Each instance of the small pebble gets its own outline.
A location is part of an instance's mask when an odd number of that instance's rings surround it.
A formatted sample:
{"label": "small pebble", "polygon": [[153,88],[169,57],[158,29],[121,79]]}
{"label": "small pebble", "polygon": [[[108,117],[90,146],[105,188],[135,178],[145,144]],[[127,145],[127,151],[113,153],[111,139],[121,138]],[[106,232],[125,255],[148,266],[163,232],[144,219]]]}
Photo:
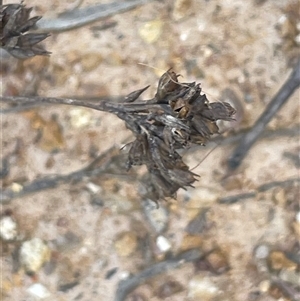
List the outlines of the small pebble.
{"label": "small pebble", "polygon": [[186,235],[185,237],[184,235],[181,245],[181,250],[183,251],[195,248],[200,248],[203,242],[203,238],[199,236]]}
{"label": "small pebble", "polygon": [[20,249],[19,258],[21,264],[24,268],[27,273],[36,273],[43,265],[46,261],[49,261],[50,257],[50,250],[48,246],[44,243],[44,241],[39,238],[33,238],[32,240],[26,241],[22,244]]}
{"label": "small pebble", "polygon": [[128,279],[130,275],[130,272],[128,271],[124,271],[120,273],[119,274],[119,278],[123,280]]}
{"label": "small pebble", "polygon": [[132,232],[125,232],[121,234],[115,242],[114,246],[119,256],[125,257],[129,256],[136,250],[137,246],[137,236]]}
{"label": "small pebble", "polygon": [[255,258],[260,259],[266,259],[268,256],[270,252],[270,250],[268,246],[263,244],[258,246],[257,246],[255,250]]}
{"label": "small pebble", "polygon": [[173,18],[177,21],[188,16],[188,15],[192,13],[192,0],[176,0],[174,6],[173,14]]}
{"label": "small pebble", "polygon": [[162,31],[163,23],[161,20],[153,20],[143,24],[139,29],[139,34],[140,36],[146,43],[151,44],[158,40],[161,35]]}
{"label": "small pebble", "polygon": [[297,218],[295,218],[297,223],[300,223],[300,210],[298,213],[297,211],[296,217]]}
{"label": "small pebble", "polygon": [[229,264],[227,257],[220,249],[216,249],[205,257],[205,259],[214,273],[219,274],[221,274],[229,270],[230,267]]}
{"label": "small pebble", "polygon": [[295,270],[283,269],[285,270],[280,271],[279,276],[280,279],[286,282],[288,282],[296,286],[298,286],[300,283],[300,273]]}
{"label": "small pebble", "polygon": [[260,291],[264,293],[268,292],[269,289],[271,284],[269,280],[264,280],[260,282],[259,287]]}
{"label": "small pebble", "polygon": [[13,183],[10,188],[11,188],[12,191],[16,193],[20,192],[21,190],[22,192],[23,186],[18,183]]}
{"label": "small pebble", "polygon": [[86,127],[92,124],[93,123],[91,111],[85,108],[73,108],[69,111],[70,117],[70,122],[73,128],[77,128],[77,129]]}
{"label": "small pebble", "polygon": [[146,200],[142,202],[144,213],[145,214],[147,219],[152,227],[156,232],[157,233],[162,233],[166,228],[168,223],[169,213],[164,205],[162,204],[157,208],[156,204],[152,201],[150,200]]}
{"label": "small pebble", "polygon": [[188,290],[188,298],[190,298],[193,300],[201,300],[210,301],[219,294],[219,290],[217,286],[209,279],[204,277],[201,275],[197,275],[190,280]]}
{"label": "small pebble", "polygon": [[287,258],[283,252],[279,251],[275,251],[271,252],[268,258],[268,262],[271,269],[277,271],[283,269],[287,269],[294,270],[297,268],[297,264]]}
{"label": "small pebble", "polygon": [[16,239],[17,234],[17,224],[14,219],[10,216],[3,216],[0,221],[0,235],[2,239],[7,241]]}
{"label": "small pebble", "polygon": [[163,236],[158,236],[156,240],[156,244],[160,252],[164,252],[162,253],[169,251],[171,249],[171,245],[169,241]]}
{"label": "small pebble", "polygon": [[51,295],[48,289],[43,285],[39,283],[34,283],[34,284],[29,287],[28,286],[27,292],[34,297],[38,299],[44,299],[50,297]]}
{"label": "small pebble", "polygon": [[86,184],[87,189],[93,194],[101,193],[102,189],[100,186],[95,184],[91,182],[90,182]]}

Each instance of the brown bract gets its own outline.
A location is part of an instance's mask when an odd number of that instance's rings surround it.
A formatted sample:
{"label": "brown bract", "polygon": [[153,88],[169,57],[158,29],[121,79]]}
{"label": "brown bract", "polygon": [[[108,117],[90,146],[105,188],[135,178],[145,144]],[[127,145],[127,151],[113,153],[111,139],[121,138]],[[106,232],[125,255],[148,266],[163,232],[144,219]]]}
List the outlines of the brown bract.
{"label": "brown bract", "polygon": [[0,35],[0,46],[9,52],[13,56],[20,59],[23,59],[35,56],[36,55],[46,55],[50,54],[50,53],[37,44],[49,36],[49,33],[28,33],[28,31],[35,28],[37,22],[41,17],[35,16],[37,17],[29,18],[32,8],[27,8],[23,5],[17,4],[10,4],[6,5],[0,5],[0,18],[1,22]]}
{"label": "brown bract", "polygon": [[[205,94],[201,94],[200,84],[192,83],[179,83],[176,74],[170,70],[163,74],[159,81],[157,91],[154,98],[144,102],[144,110],[143,103],[139,102],[134,111],[135,101],[145,89],[130,93],[130,102],[131,110],[126,110],[126,117],[121,114],[116,114],[125,121],[128,128],[133,131],[137,139],[131,143],[127,165],[128,170],[135,165],[140,165],[145,164],[150,174],[155,199],[162,199],[166,197],[175,197],[176,191],[180,188],[185,188],[192,185],[196,180],[197,175],[192,172],[187,165],[183,162],[182,157],[178,152],[178,150],[185,148],[192,144],[198,144],[203,145],[210,139],[213,134],[217,134],[219,129],[216,123],[217,120],[232,120],[236,110],[229,103],[221,102],[209,103]],[[134,100],[131,95],[138,95]]]}

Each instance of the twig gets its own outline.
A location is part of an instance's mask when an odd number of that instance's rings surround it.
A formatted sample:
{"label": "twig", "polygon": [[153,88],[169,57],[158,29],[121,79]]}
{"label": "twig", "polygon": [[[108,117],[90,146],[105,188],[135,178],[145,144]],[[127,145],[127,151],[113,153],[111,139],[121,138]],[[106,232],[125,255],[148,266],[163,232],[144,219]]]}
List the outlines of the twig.
{"label": "twig", "polygon": [[286,179],[288,180],[280,181],[274,181],[260,185],[257,190],[259,191],[257,192],[264,192],[271,189],[275,187],[281,186],[282,187],[287,187],[297,183],[300,183],[300,178],[298,177],[299,178]]}
{"label": "twig", "polygon": [[118,285],[116,292],[115,301],[124,301],[127,295],[136,288],[140,285],[147,281],[148,279],[157,275],[179,267],[183,264],[187,262],[191,262],[199,259],[205,255],[198,249],[192,249],[185,252],[171,259],[166,260],[152,265],[151,267],[147,268],[140,273],[130,278],[125,280],[121,280]]}
{"label": "twig", "polygon": [[39,32],[61,32],[81,27],[88,24],[108,17],[123,12],[136,8],[137,6],[145,4],[152,0],[133,0],[129,1],[121,1],[102,4],[97,4],[77,9],[69,10],[61,14],[54,19],[42,18],[37,24]]}
{"label": "twig", "polygon": [[293,178],[282,181],[274,181],[262,184],[254,191],[249,192],[221,198],[218,201],[218,203],[225,204],[232,204],[249,198],[253,198],[260,192],[264,192],[271,189],[275,187],[288,187],[298,183],[300,183],[300,179],[298,176],[297,178]]}
{"label": "twig", "polygon": [[[54,188],[64,183],[68,183],[72,181],[79,181],[87,177],[97,176],[103,174],[108,168],[109,164],[114,158],[113,154],[116,154],[119,150],[115,147],[111,147],[111,148],[99,156],[85,167],[74,172],[64,175],[57,175],[52,177],[48,176],[40,179],[35,180],[23,186],[21,191],[14,191],[11,189],[7,189],[0,192],[0,203],[7,203],[15,198],[24,196],[28,194],[42,191],[47,189]],[[101,166],[96,168],[94,166],[105,160],[109,160],[108,164],[101,164]]]}
{"label": "twig", "polygon": [[219,199],[218,202],[218,203],[225,204],[232,204],[249,198],[253,198],[255,197],[257,193],[255,192],[249,192],[245,193],[231,196],[224,197]]}
{"label": "twig", "polygon": [[266,126],[269,122],[279,110],[286,102],[293,93],[300,85],[300,59],[294,69],[291,75],[268,105],[265,110],[248,133],[242,138],[239,144],[233,152],[233,153],[228,160],[227,164],[230,171],[237,169],[248,152],[264,130]]}

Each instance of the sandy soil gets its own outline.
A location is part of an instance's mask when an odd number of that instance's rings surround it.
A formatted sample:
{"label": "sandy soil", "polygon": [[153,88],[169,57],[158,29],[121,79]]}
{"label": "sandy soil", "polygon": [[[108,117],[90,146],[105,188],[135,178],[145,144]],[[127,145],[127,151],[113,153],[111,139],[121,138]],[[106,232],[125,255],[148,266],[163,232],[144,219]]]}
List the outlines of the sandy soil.
{"label": "sandy soil", "polygon": [[[114,162],[111,171],[97,178],[85,178],[81,181],[64,184],[52,189],[18,198],[2,206],[2,216],[9,212],[18,225],[18,240],[11,242],[2,242],[3,250],[1,259],[3,300],[36,300],[26,290],[35,282],[43,284],[52,295],[44,300],[113,300],[117,283],[129,273],[134,274],[167,255],[159,251],[155,242],[158,235],[163,235],[171,244],[171,253],[176,254],[186,248],[187,224],[205,207],[210,208],[207,216],[209,227],[194,237],[194,246],[206,251],[216,246],[225,253],[229,270],[219,275],[196,268],[191,264],[157,277],[139,287],[127,300],[210,300],[215,301],[290,300],[284,296],[264,291],[261,282],[270,279],[271,272],[259,270],[253,254],[258,245],[265,244],[272,250],[290,250],[299,238],[295,222],[298,206],[299,186],[279,187],[258,194],[254,197],[229,205],[217,202],[222,197],[254,191],[263,183],[286,180],[299,177],[299,164],[290,158],[299,158],[300,145],[299,136],[276,136],[262,139],[253,147],[237,172],[226,178],[226,160],[236,145],[222,143],[204,159],[214,145],[188,150],[185,161],[192,167],[203,161],[194,171],[202,176],[194,189],[179,192],[177,201],[165,202],[167,227],[159,234],[149,224],[142,208],[142,186],[137,179],[146,170],[137,167],[127,175],[123,162]],[[46,49],[52,52],[51,57],[37,57],[23,61],[10,58],[2,63],[2,93],[14,95],[37,95],[59,97],[106,97],[124,95],[151,83],[144,97],[150,97],[154,94],[159,76],[170,67],[182,75],[182,81],[200,81],[203,89],[211,101],[224,100],[225,89],[230,89],[230,100],[237,109],[237,122],[225,125],[232,135],[252,125],[287,78],[299,52],[299,24],[295,24],[295,13],[299,23],[299,8],[297,1],[241,1],[166,0],[151,2],[133,10],[74,30],[54,34],[45,41]],[[3,180],[3,188],[22,185],[46,175],[66,174],[86,166],[93,158],[114,146],[119,149],[130,140],[130,133],[119,119],[109,114],[82,108],[62,106],[47,106],[26,112],[1,115],[2,141],[2,158],[9,158],[10,172]],[[51,260],[32,277],[25,274],[22,268],[14,270],[14,260],[11,254],[26,240],[37,237],[43,239],[51,250]],[[293,128],[300,123],[298,90],[267,127],[273,130]],[[65,10],[73,2],[39,1],[26,1],[26,5],[34,7],[34,14],[43,14],[45,19]],[[198,277],[208,279],[219,289],[217,294],[203,298],[193,294],[190,282]],[[159,293],[161,285],[171,280],[181,285],[179,292],[163,297]],[[62,289],[60,285],[76,283],[71,289]],[[106,273],[115,267],[118,271],[109,278]],[[100,26],[113,23],[113,27],[99,31]],[[102,1],[83,1],[82,6]],[[123,251],[128,244],[129,252]],[[130,239],[124,241],[124,235]]]}

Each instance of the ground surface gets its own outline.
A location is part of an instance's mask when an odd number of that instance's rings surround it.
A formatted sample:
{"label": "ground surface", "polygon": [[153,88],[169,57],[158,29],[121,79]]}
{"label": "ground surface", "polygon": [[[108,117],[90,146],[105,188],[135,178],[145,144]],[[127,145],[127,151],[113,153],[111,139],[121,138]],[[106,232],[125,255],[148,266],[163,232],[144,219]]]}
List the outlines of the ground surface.
{"label": "ground surface", "polygon": [[[201,176],[194,189],[179,192],[177,201],[163,202],[158,212],[161,212],[160,222],[166,225],[159,231],[154,229],[160,225],[157,219],[151,222],[146,217],[142,198],[143,187],[137,179],[146,171],[142,168],[136,168],[127,175],[123,162],[111,162],[111,169],[99,177],[86,177],[80,181],[64,184],[52,189],[17,198],[2,206],[2,216],[9,216],[16,221],[18,237],[13,242],[2,241],[2,300],[36,300],[27,290],[36,282],[42,284],[51,295],[44,300],[114,300],[117,283],[129,273],[135,274],[159,260],[192,247],[199,248],[205,252],[215,249],[217,259],[211,264],[221,268],[218,273],[205,262],[194,265],[189,263],[154,278],[137,288],[127,300],[210,300],[214,301],[289,300],[275,287],[269,287],[271,277],[287,270],[295,272],[294,262],[284,258],[279,269],[275,270],[270,251],[296,252],[299,235],[299,186],[276,187],[234,204],[221,204],[217,201],[226,196],[256,191],[263,183],[286,180],[299,177],[299,135],[275,135],[271,138],[264,138],[256,144],[235,174],[226,177],[226,160],[234,148],[234,144],[222,143],[207,157],[203,159],[214,145],[186,151],[186,162],[192,167],[203,161],[194,171]],[[299,14],[299,8],[296,1],[223,1],[177,0],[173,1],[153,1],[138,8],[74,30],[54,34],[45,41],[46,48],[53,53],[49,58],[37,57],[23,61],[10,58],[4,61],[1,68],[3,93],[13,95],[37,95],[59,97],[119,96],[151,84],[144,96],[150,97],[154,94],[159,76],[170,67],[182,75],[182,81],[198,81],[211,101],[230,100],[237,109],[237,122],[225,125],[232,135],[252,125],[270,100],[287,78],[299,52]],[[117,152],[130,138],[130,133],[119,119],[109,114],[76,107],[48,106],[21,113],[2,115],[2,158],[7,158],[10,165],[10,172],[3,180],[3,187],[21,188],[24,184],[46,175],[66,174],[84,167],[96,156],[115,146]],[[24,242],[33,238],[43,239],[51,253],[33,277],[24,274],[24,269],[13,256]],[[269,124],[269,130],[299,128],[299,90]],[[73,5],[71,1],[27,1],[26,5],[34,7],[34,13],[49,18]],[[198,226],[193,231],[186,227],[204,208],[208,208],[205,227]],[[159,235],[164,237],[172,247],[165,253],[157,240]],[[264,246],[268,251],[265,256],[254,253],[258,246]],[[269,260],[269,266],[257,261],[260,256]],[[83,1],[83,6],[101,1]],[[117,272],[108,278],[108,272],[115,268]],[[114,25],[104,30],[98,29],[109,24]]]}

